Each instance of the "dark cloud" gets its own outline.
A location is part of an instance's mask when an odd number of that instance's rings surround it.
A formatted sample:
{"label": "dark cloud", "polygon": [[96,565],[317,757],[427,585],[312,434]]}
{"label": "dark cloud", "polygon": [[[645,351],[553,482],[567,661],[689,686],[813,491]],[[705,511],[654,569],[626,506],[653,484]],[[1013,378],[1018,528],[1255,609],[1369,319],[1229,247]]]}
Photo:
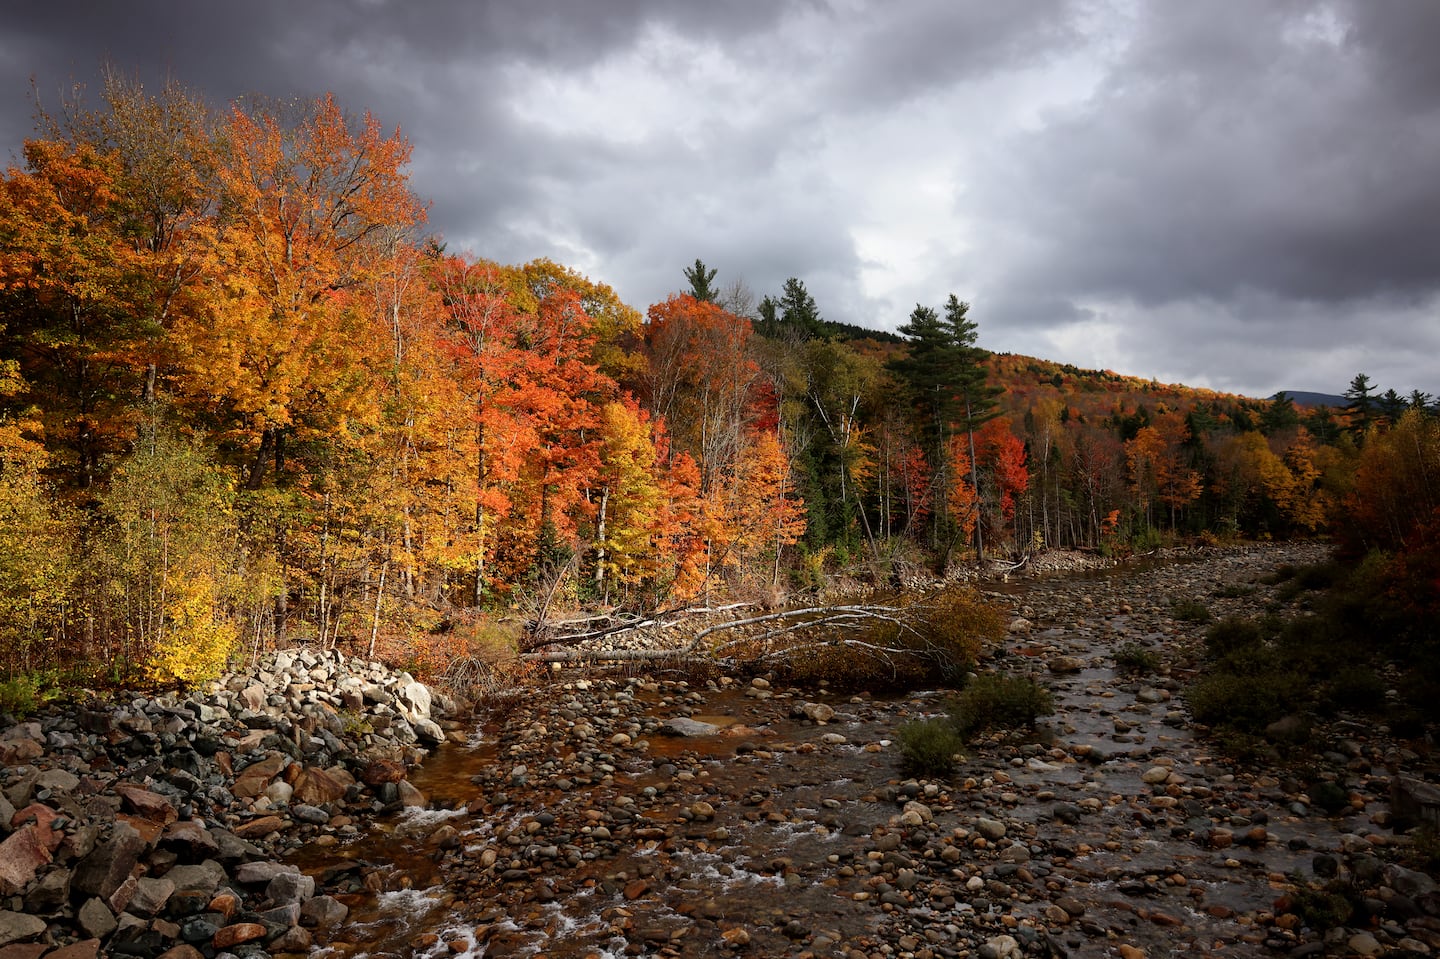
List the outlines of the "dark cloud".
{"label": "dark cloud", "polygon": [[1434,316],[1440,290],[1440,61],[1428,48],[1440,31],[1440,5],[1427,0],[1227,0],[1204,4],[1053,0],[1008,4],[970,0],[677,2],[312,0],[214,4],[137,0],[124,4],[11,4],[0,40],[0,149],[12,153],[31,129],[30,76],[52,110],[73,80],[93,85],[104,61],[153,85],[171,75],[219,106],[242,94],[305,98],[334,90],[344,107],[401,127],[416,147],[411,182],[432,203],[431,226],[456,248],[510,263],[548,255],[605,281],[640,309],[683,285],[680,269],[697,256],[763,295],[801,276],[829,318],[894,329],[918,301],[937,304],[951,290],[973,303],[985,346],[1257,393],[1283,387],[1337,390],[1361,367],[1386,387],[1440,389],[1415,348],[1440,349]]}

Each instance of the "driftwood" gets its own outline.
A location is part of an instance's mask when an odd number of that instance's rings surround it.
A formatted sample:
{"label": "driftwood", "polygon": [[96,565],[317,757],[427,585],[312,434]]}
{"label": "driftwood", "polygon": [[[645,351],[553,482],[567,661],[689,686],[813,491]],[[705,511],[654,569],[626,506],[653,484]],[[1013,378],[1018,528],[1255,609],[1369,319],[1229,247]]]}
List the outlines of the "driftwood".
{"label": "driftwood", "polygon": [[[735,666],[734,654],[744,648],[761,651],[746,658],[751,664],[778,660],[807,648],[842,647],[884,660],[899,654],[924,655],[927,646],[910,620],[927,605],[923,599],[909,605],[873,604],[845,604],[812,606],[724,620],[702,627],[684,644],[637,649],[603,649],[578,644],[599,638],[611,638],[629,631],[674,628],[695,618],[701,611],[691,610],[676,614],[639,616],[626,625],[581,632],[522,654],[521,660],[540,663],[570,663],[702,661],[723,665]],[[887,632],[894,639],[909,638],[909,643],[880,641],[877,626],[893,627]],[[711,614],[745,608],[737,605],[702,611]],[[710,643],[714,639],[737,629],[742,635]],[[776,646],[778,640],[799,638],[801,642]],[[805,635],[821,631],[819,638]],[[553,648],[562,641],[567,648]]]}

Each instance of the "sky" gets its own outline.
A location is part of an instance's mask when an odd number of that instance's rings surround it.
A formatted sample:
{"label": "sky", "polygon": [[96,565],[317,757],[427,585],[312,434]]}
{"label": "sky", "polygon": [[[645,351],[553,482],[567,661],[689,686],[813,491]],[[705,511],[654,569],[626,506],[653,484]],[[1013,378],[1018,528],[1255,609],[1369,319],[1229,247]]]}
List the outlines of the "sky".
{"label": "sky", "polygon": [[0,158],[16,164],[39,102],[51,110],[76,82],[94,91],[106,63],[156,90],[171,77],[219,107],[244,94],[310,99],[333,91],[344,109],[398,128],[414,144],[411,183],[449,249],[512,264],[547,256],[611,286],[639,310],[688,286],[682,271],[698,257],[718,271],[716,282],[777,296],[787,276],[802,279],[826,319],[894,331],[919,303],[939,309],[950,292],[970,303],[981,347],[1263,398],[1281,389],[1341,393],[1359,371],[1382,389],[1440,391],[1440,56],[1440,4],[1429,0],[1024,0],[317,0],[0,2]]}

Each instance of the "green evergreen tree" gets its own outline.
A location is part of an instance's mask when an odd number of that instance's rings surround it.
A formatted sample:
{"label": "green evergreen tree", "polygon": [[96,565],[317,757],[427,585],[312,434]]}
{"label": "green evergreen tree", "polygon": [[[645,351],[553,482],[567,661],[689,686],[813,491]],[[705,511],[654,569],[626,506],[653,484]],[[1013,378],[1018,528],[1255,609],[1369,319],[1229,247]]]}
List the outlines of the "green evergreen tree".
{"label": "green evergreen tree", "polygon": [[1375,401],[1373,394],[1375,387],[1366,373],[1357,373],[1344,393],[1347,403],[1345,408],[1351,416],[1351,429],[1363,437],[1371,424]]}
{"label": "green evergreen tree", "polygon": [[1407,399],[1396,392],[1392,387],[1379,397],[1377,401],[1380,412],[1388,423],[1395,423],[1408,407]]}
{"label": "green evergreen tree", "polygon": [[697,300],[704,302],[714,302],[717,294],[712,284],[718,271],[713,268],[707,268],[701,259],[697,258],[693,267],[688,267],[683,270],[685,276],[691,286],[691,295]]}
{"label": "green evergreen tree", "polygon": [[1274,396],[1271,402],[1261,415],[1260,428],[1265,435],[1273,435],[1297,426],[1300,421],[1300,416],[1292,398],[1282,390]]}
{"label": "green evergreen tree", "polygon": [[[898,328],[909,344],[908,354],[893,361],[890,368],[908,386],[915,405],[924,415],[925,433],[937,477],[948,483],[950,437],[962,431],[967,435],[971,465],[971,481],[978,494],[980,488],[973,436],[978,427],[998,414],[996,398],[1002,391],[987,384],[986,351],[976,346],[978,325],[968,317],[969,304],[950,294],[943,317],[930,308],[918,304],[907,323]],[[936,517],[942,529],[948,525],[943,495],[937,498]],[[979,522],[975,528],[977,557],[983,560],[983,534]],[[950,546],[942,542],[941,566],[948,561]]]}

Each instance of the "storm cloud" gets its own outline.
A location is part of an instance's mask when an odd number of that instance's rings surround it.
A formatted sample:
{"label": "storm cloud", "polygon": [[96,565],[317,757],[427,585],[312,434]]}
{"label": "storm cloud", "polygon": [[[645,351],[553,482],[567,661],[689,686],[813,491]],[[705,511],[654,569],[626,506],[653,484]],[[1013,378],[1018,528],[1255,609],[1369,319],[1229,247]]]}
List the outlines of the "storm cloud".
{"label": "storm cloud", "polygon": [[1224,0],[1203,4],[1041,0],[1020,4],[944,0],[675,3],[658,0],[501,2],[352,0],[217,5],[154,1],[123,4],[13,4],[0,43],[0,143],[14,156],[32,127],[32,92],[50,109],[75,81],[94,86],[103,63],[154,85],[171,76],[219,106],[242,94],[308,98],[332,90],[349,111],[370,111],[414,142],[413,188],[432,202],[431,225],[454,248],[510,263],[548,255],[607,283],[641,309],[684,285],[681,268],[697,256],[760,294],[777,292],[786,276],[802,277],[828,319],[893,330],[918,302],[937,306],[950,291],[971,302],[983,346],[1260,396],[1282,388],[1337,392],[1362,369],[1384,388],[1440,390],[1433,359],[1440,351],[1440,61],[1429,48],[1440,32],[1440,6],[1426,0]]}

